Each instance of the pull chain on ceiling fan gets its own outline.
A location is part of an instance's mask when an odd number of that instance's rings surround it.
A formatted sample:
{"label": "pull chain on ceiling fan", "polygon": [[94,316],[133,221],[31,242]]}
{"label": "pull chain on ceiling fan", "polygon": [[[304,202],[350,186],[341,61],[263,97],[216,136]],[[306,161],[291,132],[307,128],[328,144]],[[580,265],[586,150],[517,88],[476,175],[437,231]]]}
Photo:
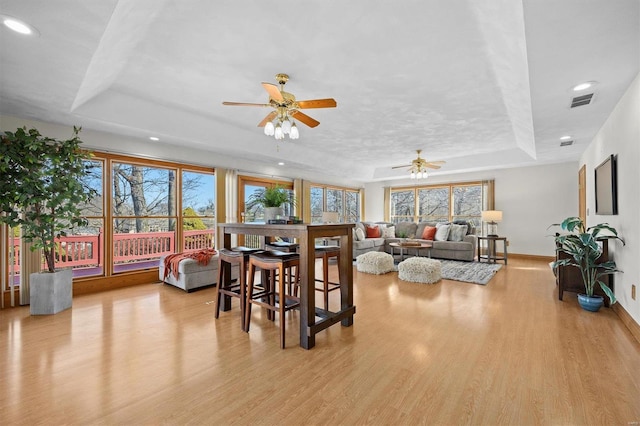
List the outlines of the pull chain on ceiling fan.
{"label": "pull chain on ceiling fan", "polygon": [[411,164],[399,166],[392,167],[393,169],[402,168],[409,168],[410,175],[411,179],[419,179],[428,177],[428,173],[427,169],[440,169],[442,164],[447,163],[444,161],[428,161],[420,157],[421,151],[423,150],[416,150],[417,154],[417,158],[412,161]]}
{"label": "pull chain on ceiling fan", "polygon": [[297,101],[294,95],[284,91],[284,86],[289,79],[287,74],[280,73],[275,76],[280,86],[279,88],[274,84],[263,82],[262,85],[269,95],[269,103],[263,104],[231,102],[223,102],[223,105],[232,106],[247,106],[270,107],[274,109],[258,125],[258,127],[264,127],[264,133],[269,136],[273,136],[278,140],[283,139],[287,133],[290,139],[298,139],[299,133],[294,118],[306,125],[313,128],[320,124],[318,121],[300,111],[300,109],[323,108],[337,107],[336,101],[332,98]]}

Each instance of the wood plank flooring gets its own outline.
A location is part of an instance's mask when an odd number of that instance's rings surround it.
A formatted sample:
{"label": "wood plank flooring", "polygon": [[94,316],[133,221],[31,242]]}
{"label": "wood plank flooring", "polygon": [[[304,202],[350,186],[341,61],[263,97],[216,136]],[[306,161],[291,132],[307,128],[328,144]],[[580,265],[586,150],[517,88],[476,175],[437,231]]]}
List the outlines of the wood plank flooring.
{"label": "wood plank flooring", "polygon": [[[444,280],[432,286],[399,281],[396,273],[374,276],[355,272],[355,323],[350,329],[335,325],[317,336],[316,347],[308,351],[298,347],[297,312],[287,314],[287,349],[279,350],[278,323],[269,322],[259,308],[254,310],[249,335],[241,331],[238,305],[214,320],[213,288],[188,294],[169,286],[156,283],[74,298],[73,309],[53,316],[31,317],[27,308],[0,310],[0,423],[5,425],[30,424],[225,424],[306,425],[493,424],[631,425],[640,423],[640,346],[610,308],[595,314],[581,310],[573,293],[566,293],[564,302],[558,301],[553,275],[544,261],[511,259],[486,286]],[[337,292],[330,301],[337,307]]]}

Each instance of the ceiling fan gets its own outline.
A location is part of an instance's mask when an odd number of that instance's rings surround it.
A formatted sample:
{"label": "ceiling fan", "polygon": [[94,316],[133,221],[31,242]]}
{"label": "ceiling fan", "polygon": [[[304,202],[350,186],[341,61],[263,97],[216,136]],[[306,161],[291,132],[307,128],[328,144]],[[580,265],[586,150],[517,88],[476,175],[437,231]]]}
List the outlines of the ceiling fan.
{"label": "ceiling fan", "polygon": [[417,154],[417,159],[412,160],[411,164],[399,166],[392,167],[391,169],[404,168],[408,167],[411,174],[411,178],[418,178],[427,177],[427,169],[440,169],[442,164],[446,164],[446,161],[428,161],[420,157],[421,151],[423,150],[416,150]]}
{"label": "ceiling fan", "polygon": [[290,139],[297,139],[299,134],[293,118],[313,128],[321,124],[316,120],[300,111],[300,109],[323,108],[329,108],[338,106],[336,102],[333,98],[320,99],[297,101],[294,95],[284,91],[284,86],[289,79],[288,74],[278,73],[275,77],[281,87],[274,84],[262,82],[262,85],[269,95],[269,102],[264,104],[252,103],[230,102],[223,102],[223,105],[232,106],[246,106],[269,107],[274,108],[258,125],[258,127],[265,127],[265,134],[273,136],[277,139],[283,139],[285,134],[289,134]]}

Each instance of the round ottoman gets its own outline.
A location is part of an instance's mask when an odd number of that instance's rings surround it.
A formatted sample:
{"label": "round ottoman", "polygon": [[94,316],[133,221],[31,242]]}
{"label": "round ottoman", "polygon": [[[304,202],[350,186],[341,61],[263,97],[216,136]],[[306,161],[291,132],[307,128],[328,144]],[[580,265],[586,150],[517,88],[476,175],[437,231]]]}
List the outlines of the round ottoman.
{"label": "round ottoman", "polygon": [[441,263],[437,260],[419,257],[413,257],[401,262],[398,266],[398,275],[400,279],[406,281],[431,284],[441,280]]}
{"label": "round ottoman", "polygon": [[388,273],[394,270],[394,263],[393,256],[387,253],[372,251],[357,256],[356,261],[356,265],[357,271],[376,275]]}

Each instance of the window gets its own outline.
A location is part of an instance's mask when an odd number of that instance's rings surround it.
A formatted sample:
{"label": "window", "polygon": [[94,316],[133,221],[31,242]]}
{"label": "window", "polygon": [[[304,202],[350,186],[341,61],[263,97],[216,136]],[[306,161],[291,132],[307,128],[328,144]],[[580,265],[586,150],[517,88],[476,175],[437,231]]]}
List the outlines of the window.
{"label": "window", "polygon": [[489,192],[481,182],[427,186],[414,188],[403,188],[391,189],[390,196],[390,219],[392,223],[407,222],[450,222],[456,220],[464,220],[473,223],[477,228],[481,223],[481,212],[488,203],[487,197]]}
{"label": "window", "polygon": [[360,190],[354,189],[312,185],[310,188],[310,201],[311,223],[322,223],[322,213],[326,211],[329,212],[338,212],[339,216],[339,222],[355,222],[360,221],[361,215],[361,199]]}

